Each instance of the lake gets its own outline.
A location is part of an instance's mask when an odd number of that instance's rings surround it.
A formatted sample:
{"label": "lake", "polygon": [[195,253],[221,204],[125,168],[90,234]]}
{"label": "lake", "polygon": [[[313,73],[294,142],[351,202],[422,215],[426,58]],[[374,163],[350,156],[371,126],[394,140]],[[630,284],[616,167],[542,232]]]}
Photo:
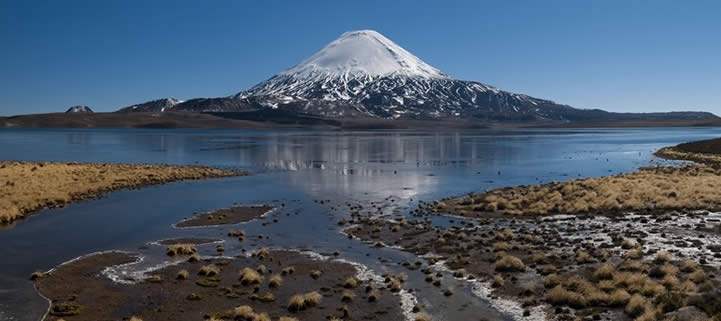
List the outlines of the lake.
{"label": "lake", "polygon": [[[628,172],[640,167],[671,163],[656,158],[651,154],[658,148],[687,141],[720,137],[721,128],[676,128],[672,129],[496,130],[458,131],[363,131],[359,132],[251,131],[52,129],[0,129],[0,160],[192,164],[251,171],[253,176],[177,183],[112,193],[101,199],[77,203],[65,208],[49,210],[20,221],[0,231],[0,320],[39,320],[45,312],[46,302],[36,294],[28,277],[32,271],[49,269],[61,263],[88,253],[111,249],[127,250],[147,255],[146,266],[162,263],[162,250],[148,243],[165,238],[187,236],[223,237],[225,228],[216,227],[176,230],[171,225],[194,213],[239,204],[284,204],[278,223],[265,225],[260,220],[242,224],[247,232],[265,236],[246,245],[253,247],[301,248],[323,253],[339,250],[342,258],[361,263],[380,272],[399,270],[398,264],[379,263],[378,257],[414,259],[411,254],[388,248],[376,249],[340,234],[337,220],[350,214],[320,205],[316,200],[332,200],[333,204],[384,202],[383,213],[406,213],[421,201],[429,201],[502,186],[539,183]],[[467,290],[459,289],[452,299],[428,290],[428,285],[411,277],[408,282],[421,302],[426,302],[429,310],[451,319],[478,318],[479,313],[492,320],[505,317]],[[240,251],[241,244],[226,245],[226,252]]]}

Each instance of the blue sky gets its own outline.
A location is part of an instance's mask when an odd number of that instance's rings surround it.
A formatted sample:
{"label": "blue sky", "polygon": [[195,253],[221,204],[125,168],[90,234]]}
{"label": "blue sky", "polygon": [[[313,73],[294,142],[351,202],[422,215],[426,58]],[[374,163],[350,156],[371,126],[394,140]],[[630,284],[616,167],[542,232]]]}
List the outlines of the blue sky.
{"label": "blue sky", "polygon": [[612,1],[480,1],[277,1],[131,1],[109,0],[67,1],[0,0],[0,115],[63,111],[72,104],[86,104],[98,111],[112,111],[127,105],[164,97],[188,98],[225,96],[241,91],[304,59],[347,30],[375,29],[428,63],[457,78],[478,81],[511,91],[548,99],[580,108],[600,108],[612,111],[706,110],[721,115],[721,1]]}

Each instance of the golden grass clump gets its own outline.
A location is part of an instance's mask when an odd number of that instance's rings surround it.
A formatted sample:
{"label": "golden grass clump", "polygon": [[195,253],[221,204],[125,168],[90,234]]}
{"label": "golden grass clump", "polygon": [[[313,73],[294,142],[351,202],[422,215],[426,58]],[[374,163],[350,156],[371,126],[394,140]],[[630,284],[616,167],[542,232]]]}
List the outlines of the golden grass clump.
{"label": "golden grass clump", "polygon": [[542,275],[547,275],[555,273],[557,273],[557,269],[555,265],[549,264],[542,266],[539,273]]}
{"label": "golden grass clump", "polygon": [[544,287],[548,288],[552,288],[557,286],[561,284],[562,280],[559,275],[558,275],[554,273],[547,275],[544,279]]}
{"label": "golden grass clump", "polygon": [[496,239],[497,239],[501,241],[509,241],[513,239],[514,235],[514,234],[511,229],[506,228],[496,233]]}
{"label": "golden grass clump", "polygon": [[663,278],[662,283],[668,290],[675,290],[679,289],[680,285],[680,281],[679,280],[676,276],[668,274]]}
{"label": "golden grass clump", "polygon": [[619,269],[623,271],[636,272],[644,272],[648,270],[649,270],[649,265],[645,264],[640,261],[631,260],[627,260],[621,265]]}
{"label": "golden grass clump", "polygon": [[647,300],[642,296],[638,294],[634,294],[629,301],[624,309],[625,312],[632,317],[636,317],[642,315],[646,310],[646,308],[649,304]]}
{"label": "golden grass clump", "polygon": [[375,302],[379,300],[380,294],[376,289],[372,289],[369,293],[367,298],[369,302]]}
{"label": "golden grass clump", "polygon": [[271,277],[269,280],[269,284],[268,284],[270,288],[275,288],[279,287],[282,283],[282,278],[280,275],[276,274],[272,276]]}
{"label": "golden grass clump", "polygon": [[293,266],[289,266],[284,268],[281,270],[281,275],[286,276],[284,275],[289,275],[295,273],[295,267]]}
{"label": "golden grass clump", "polygon": [[500,274],[495,274],[492,279],[492,286],[495,287],[501,287],[503,286],[505,281],[504,280],[503,276]]}
{"label": "golden grass clump", "polygon": [[659,264],[667,263],[671,261],[672,259],[672,257],[670,253],[666,251],[662,251],[657,253],[654,259],[654,263]]}
{"label": "golden grass clump", "polygon": [[130,317],[129,321],[144,321],[140,318],[135,316],[131,316],[133,317]]}
{"label": "golden grass clump", "polygon": [[643,287],[642,286],[641,292],[644,296],[649,297],[654,297],[659,296],[665,293],[666,293],[666,289],[663,285],[656,282],[652,280],[647,280]]}
{"label": "golden grass clump", "polygon": [[316,280],[320,278],[322,274],[322,271],[318,270],[314,270],[312,271],[311,271],[310,275],[313,279],[317,279]]}
{"label": "golden grass clump", "polygon": [[607,263],[602,265],[594,272],[593,277],[598,280],[608,280],[613,279],[613,276],[616,270],[615,266],[613,264]]}
{"label": "golden grass clump", "polygon": [[587,251],[579,250],[576,254],[576,259],[577,263],[582,264],[584,264],[592,262],[593,260],[591,256]]}
{"label": "golden grass clump", "polygon": [[260,284],[263,280],[263,276],[259,274],[256,270],[249,268],[245,267],[247,268],[243,268],[240,272],[240,278],[241,284],[246,285],[253,285]]}
{"label": "golden grass clump", "polygon": [[661,271],[663,272],[664,277],[667,276],[677,276],[679,272],[679,268],[678,268],[672,264],[666,263],[661,267]]}
{"label": "golden grass clump", "polygon": [[625,258],[635,260],[641,259],[643,256],[643,251],[639,249],[635,248],[636,249],[631,249],[625,253]]}
{"label": "golden grass clump", "polygon": [[498,252],[499,251],[508,251],[512,248],[511,247],[507,242],[495,242],[493,245],[493,247],[494,251]]}
{"label": "golden grass clump", "polygon": [[220,270],[217,266],[213,265],[206,265],[201,267],[198,273],[198,275],[207,276],[215,276],[219,274]]}
{"label": "golden grass clump", "polygon": [[352,277],[351,277],[347,279],[346,280],[343,285],[345,288],[349,289],[353,289],[359,286],[359,282],[356,278]]}
{"label": "golden grass clump", "polygon": [[273,302],[275,301],[275,297],[272,293],[268,292],[259,294],[257,293],[250,296],[251,300],[259,301],[262,302],[266,303]]}
{"label": "golden grass clump", "polygon": [[687,273],[691,273],[696,271],[699,267],[697,263],[695,261],[691,260],[687,260],[683,262],[681,266],[681,271]]}
{"label": "golden grass clump", "polygon": [[289,316],[282,316],[277,320],[280,321],[300,321],[297,318]]}
{"label": "golden grass clump", "polygon": [[355,296],[355,295],[352,291],[346,290],[344,290],[342,296],[341,301],[344,302],[348,302],[352,301]]}
{"label": "golden grass clump", "polygon": [[699,269],[689,274],[688,279],[689,280],[697,284],[703,283],[707,278],[706,274],[703,270]]}
{"label": "golden grass clump", "polygon": [[168,247],[166,252],[168,256],[185,255],[191,255],[196,254],[197,250],[193,245],[189,244],[175,244]]}
{"label": "golden grass clump", "polygon": [[184,269],[177,272],[176,279],[180,280],[184,280],[189,278],[189,272],[186,270]]}
{"label": "golden grass clump", "polygon": [[14,162],[0,161],[0,224],[8,224],[33,212],[49,207],[61,207],[71,202],[95,197],[100,194],[124,188],[132,188],[181,180],[241,175],[244,173],[194,166],[180,166],[129,164],[94,164],[34,162]]}
{"label": "golden grass clump", "polygon": [[146,280],[147,282],[156,283],[160,283],[164,280],[163,279],[161,275],[150,275]]}
{"label": "golden grass clump", "polygon": [[541,253],[537,253],[532,256],[532,262],[536,264],[543,264],[547,262],[547,258],[545,254]]}
{"label": "golden grass clump", "polygon": [[258,314],[255,314],[253,317],[252,321],[271,321],[271,320],[270,316],[266,313],[262,313]]}
{"label": "golden grass clump", "polygon": [[698,289],[695,283],[689,280],[685,281],[679,285],[679,289],[680,291],[688,293],[692,292],[696,292],[699,290]]}
{"label": "golden grass clump", "polygon": [[584,308],[588,303],[586,298],[584,295],[564,289],[563,287],[559,285],[550,290],[546,295],[546,302],[553,305],[567,305],[574,308]]}
{"label": "golden grass clump", "polygon": [[228,232],[228,236],[233,237],[245,237],[246,235],[244,231],[242,230],[231,230]]}
{"label": "golden grass clump", "polygon": [[414,321],[432,321],[431,317],[427,314],[423,312],[419,312],[414,315]]}
{"label": "golden grass clump", "polygon": [[307,309],[313,307],[317,306],[320,302],[322,297],[318,292],[313,291],[313,292],[306,293],[301,295],[295,295],[291,297],[289,301],[288,308],[291,311],[299,311]]}
{"label": "golden grass clump", "polygon": [[262,248],[252,253],[252,256],[257,257],[262,260],[270,255],[270,250],[267,248]]}
{"label": "golden grass clump", "polygon": [[616,283],[617,287],[622,287],[627,289],[631,293],[636,293],[640,292],[648,281],[648,275],[640,273],[620,272],[622,273],[615,273],[613,281]]}
{"label": "golden grass clump", "polygon": [[628,239],[623,239],[621,243],[621,248],[624,249],[632,249],[636,247],[636,244],[632,241]]}
{"label": "golden grass clump", "polygon": [[605,292],[610,292],[616,289],[616,284],[611,280],[600,280],[597,285],[599,289]]}
{"label": "golden grass clump", "polygon": [[508,255],[503,255],[495,261],[495,269],[498,271],[524,271],[525,267],[524,263],[518,258],[514,256]]}
{"label": "golden grass clump", "polygon": [[236,319],[245,320],[252,320],[252,319],[255,315],[253,308],[247,305],[243,305],[237,307],[233,309],[233,315]]}
{"label": "golden grass clump", "polygon": [[45,277],[45,273],[40,271],[35,271],[37,272],[33,272],[30,277],[30,280],[36,280]]}
{"label": "golden grass clump", "polygon": [[615,290],[610,294],[608,298],[609,301],[609,305],[614,306],[622,306],[626,305],[629,301],[631,297],[631,296],[626,290],[620,289],[616,289],[618,290]]}

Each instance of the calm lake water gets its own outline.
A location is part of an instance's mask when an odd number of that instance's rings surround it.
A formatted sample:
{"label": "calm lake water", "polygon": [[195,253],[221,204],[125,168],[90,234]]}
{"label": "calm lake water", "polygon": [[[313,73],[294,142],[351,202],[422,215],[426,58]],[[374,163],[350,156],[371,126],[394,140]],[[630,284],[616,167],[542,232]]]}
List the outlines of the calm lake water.
{"label": "calm lake water", "polygon": [[[669,163],[653,157],[652,153],[659,148],[687,141],[721,136],[721,128],[679,128],[673,129],[509,130],[505,131],[385,131],[339,132],[150,130],[36,130],[0,129],[0,160],[191,164],[248,170],[255,176],[177,183],[113,193],[102,199],[79,203],[60,209],[45,211],[0,231],[0,320],[39,320],[45,312],[46,304],[34,291],[28,277],[32,271],[49,269],[58,264],[87,253],[110,249],[129,250],[157,258],[148,260],[148,264],[164,259],[162,248],[146,244],[163,238],[186,236],[205,236],[222,238],[229,227],[176,230],[170,226],[197,211],[206,211],[235,204],[286,203],[279,213],[279,222],[265,226],[259,220],[242,225],[248,234],[262,234],[268,238],[245,243],[227,242],[226,253],[231,255],[243,245],[309,249],[326,254],[339,248],[343,258],[362,263],[379,272],[402,271],[397,262],[414,257],[398,250],[373,248],[340,234],[336,219],[351,214],[318,204],[313,200],[328,199],[337,205],[348,203],[367,204],[393,197],[393,205],[383,209],[387,213],[405,213],[420,200],[427,201],[502,186],[535,183],[628,172],[642,166]],[[481,314],[492,320],[505,318],[467,290],[460,288],[452,298],[445,298],[421,280],[411,276],[407,286],[418,289],[416,295],[433,313],[446,319],[477,319]],[[379,263],[377,257],[391,257],[395,263]],[[214,245],[204,250],[214,251]]]}

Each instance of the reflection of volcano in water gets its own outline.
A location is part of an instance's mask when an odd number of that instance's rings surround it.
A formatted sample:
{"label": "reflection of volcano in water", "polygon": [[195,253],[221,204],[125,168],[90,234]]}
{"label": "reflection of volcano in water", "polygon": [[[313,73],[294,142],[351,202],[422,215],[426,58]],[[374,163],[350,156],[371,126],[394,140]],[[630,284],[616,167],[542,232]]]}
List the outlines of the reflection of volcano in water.
{"label": "reflection of volcano in water", "polygon": [[[472,174],[483,171],[495,174],[498,166],[506,160],[515,158],[518,150],[506,144],[498,144],[497,137],[482,135],[460,135],[452,133],[434,134],[402,133],[366,133],[351,135],[346,134],[309,136],[303,135],[281,135],[269,137],[266,146],[245,151],[259,162],[254,165],[272,171],[289,172],[278,174],[289,184],[318,198],[342,197],[380,199],[391,196],[407,199],[438,192],[439,185],[449,171],[460,171]],[[515,139],[509,136],[507,142]]]}
{"label": "reflection of volcano in water", "polygon": [[391,134],[380,133],[361,135],[323,135],[315,136],[293,135],[281,135],[269,137],[266,145],[261,148],[244,150],[256,161],[254,165],[273,170],[294,170],[313,169],[330,170],[342,175],[367,175],[369,169],[379,170],[384,169],[397,169],[407,167],[470,165],[481,165],[488,162],[498,162],[510,157],[516,152],[506,144],[497,144],[490,136],[464,136],[456,134],[438,134],[432,135],[395,133]]}

